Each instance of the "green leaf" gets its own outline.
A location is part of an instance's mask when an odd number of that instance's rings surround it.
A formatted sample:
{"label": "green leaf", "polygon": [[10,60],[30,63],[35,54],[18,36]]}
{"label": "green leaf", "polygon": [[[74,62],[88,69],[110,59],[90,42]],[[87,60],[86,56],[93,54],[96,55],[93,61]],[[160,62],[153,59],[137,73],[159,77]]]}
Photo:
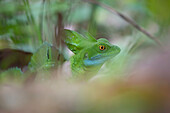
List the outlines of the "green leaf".
{"label": "green leaf", "polygon": [[47,70],[53,67],[57,66],[62,63],[63,63],[64,59],[64,56],[61,54],[60,54],[59,50],[58,50],[50,44],[46,42],[45,43],[41,45],[39,49],[34,53],[32,57],[29,65],[29,69],[32,71],[41,70]]}
{"label": "green leaf", "polygon": [[3,82],[11,80],[18,81],[22,79],[23,79],[23,73],[20,68],[11,68],[6,71],[0,73],[0,81]]}

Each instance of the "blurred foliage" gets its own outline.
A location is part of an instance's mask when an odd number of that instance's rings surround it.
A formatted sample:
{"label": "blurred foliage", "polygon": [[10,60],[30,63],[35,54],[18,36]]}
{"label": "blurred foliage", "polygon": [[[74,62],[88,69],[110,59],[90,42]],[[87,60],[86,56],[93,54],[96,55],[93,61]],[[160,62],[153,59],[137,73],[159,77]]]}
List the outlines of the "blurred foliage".
{"label": "blurred foliage", "polygon": [[[64,51],[66,50],[62,40],[63,37],[62,32],[63,27],[70,29],[76,30],[79,32],[87,32],[87,31],[97,38],[101,38],[102,37],[106,38],[115,44],[121,47],[122,51],[121,54],[107,63],[106,67],[112,67],[117,69],[112,71],[112,68],[108,68],[111,72],[122,73],[127,67],[131,61],[130,59],[135,59],[141,56],[135,53],[145,48],[155,46],[154,42],[150,39],[142,34],[126,22],[119,17],[104,9],[99,6],[84,1],[78,0],[1,0],[0,3],[1,10],[0,11],[0,45],[1,53],[0,57],[1,63],[1,70],[13,67],[17,67],[25,69],[30,61],[28,70],[32,70],[33,71],[52,68],[63,64],[65,58],[69,57],[68,53]],[[167,33],[169,29],[168,25],[170,21],[169,20],[169,13],[167,12],[168,8],[170,2],[168,0],[163,2],[159,0],[106,0],[99,0],[99,2],[107,4],[117,10],[130,17],[147,30],[154,35],[160,38],[162,42],[166,42],[169,34]],[[5,51],[6,48],[11,49],[7,54]],[[29,57],[33,54],[32,58]]]}
{"label": "blurred foliage", "polygon": [[[107,38],[112,43],[119,46],[122,51],[117,57],[112,59],[105,64],[95,77],[90,80],[93,83],[96,79],[102,81],[102,83],[115,83],[119,82],[119,79],[126,78],[129,73],[131,74],[136,72],[136,68],[131,67],[138,67],[138,62],[143,57],[142,62],[146,62],[142,69],[146,67],[150,60],[146,61],[145,60],[149,55],[146,54],[152,53],[151,47],[153,50],[160,50],[160,48],[150,39],[138,31],[126,22],[116,15],[99,6],[80,0],[0,0],[0,82],[3,83],[12,80],[17,83],[23,81],[27,83],[34,79],[33,75],[45,76],[49,74],[50,76],[51,69],[57,70],[53,76],[55,75],[60,76],[64,76],[63,74],[58,72],[63,69],[67,71],[69,67],[63,67],[68,62],[64,60],[71,56],[63,43],[64,36],[62,31],[64,27],[81,33],[84,32],[88,32],[97,38]],[[101,91],[103,84],[97,84],[97,87],[93,86],[93,87],[86,85],[86,87],[78,87],[83,84],[76,84],[76,87],[67,87],[71,84],[61,87],[62,83],[58,89],[64,89],[68,90],[61,93],[57,90],[54,94],[58,95],[58,100],[54,99],[51,93],[46,95],[45,91],[38,92],[45,87],[50,93],[51,84],[40,87],[39,86],[35,87],[36,93],[35,92],[36,97],[43,96],[47,96],[47,99],[52,98],[49,104],[50,105],[59,101],[59,105],[54,107],[56,110],[59,106],[65,110],[65,106],[62,104],[65,97],[67,101],[64,104],[69,104],[68,111],[69,112],[74,109],[72,112],[79,111],[91,113],[100,113],[107,112],[106,109],[110,113],[142,113],[147,111],[150,113],[150,108],[160,108],[154,105],[154,100],[158,99],[156,94],[161,93],[160,89],[149,93],[146,86],[144,92],[141,86],[151,82],[146,81],[142,83],[136,88],[134,84],[128,87],[127,84],[131,84],[131,80],[129,83],[125,83],[125,87],[120,84],[109,85],[102,88],[106,91]],[[170,30],[169,26],[170,22],[170,15],[169,11],[170,7],[170,0],[97,0],[100,2],[106,4],[115,9],[121,12],[125,15],[131,18],[150,33],[156,36],[165,45],[169,46],[169,40]],[[152,66],[160,66],[161,68],[146,71],[142,71],[141,78],[145,75],[152,75],[148,72],[153,72],[169,66],[161,67],[165,62],[170,60],[168,58],[161,66],[161,62],[158,62]],[[47,105],[44,98],[39,98],[37,106],[43,104],[41,108],[43,112]],[[9,108],[5,106],[7,103],[14,100],[10,99],[6,103],[0,102],[0,112]],[[18,97],[22,97],[25,94],[21,93],[25,89],[24,87],[21,91],[17,89],[14,96],[19,95]],[[77,98],[79,94],[83,97],[83,100],[78,100],[81,102],[74,103]],[[149,92],[156,87],[161,87],[160,82],[153,87],[150,87]],[[32,107],[34,108],[34,98],[29,98],[28,94],[27,100],[33,100],[31,102]],[[12,98],[8,90],[4,90],[8,92],[4,94],[8,97],[4,99]],[[75,89],[79,89],[79,93],[74,97],[71,92],[75,93]],[[113,86],[119,89],[115,95],[113,94],[114,90]],[[33,94],[29,88],[24,92],[31,92],[30,95]],[[141,71],[139,69],[136,75],[140,75]],[[129,87],[134,87],[134,89],[129,90]],[[127,89],[127,91],[122,92],[123,89]],[[0,90],[0,101],[2,94]],[[22,99],[18,101],[22,103]],[[36,105],[35,109],[39,109]],[[145,53],[146,50],[150,51]],[[7,108],[2,109],[4,106]],[[166,91],[165,94],[169,94]],[[72,98],[69,100],[66,98]]]}
{"label": "blurred foliage", "polygon": [[63,63],[64,60],[64,56],[60,55],[59,50],[58,50],[54,47],[46,42],[44,44],[40,46],[40,47],[33,55],[30,62],[29,67],[31,71],[35,71],[39,70],[43,71],[41,70],[49,69],[53,67],[58,66],[58,65]]}
{"label": "blurred foliage", "polygon": [[[117,64],[128,64],[129,60],[122,60],[125,59],[129,59],[140,56],[134,53],[144,48],[155,46],[151,39],[148,38],[132,27],[119,17],[104,9],[99,6],[84,1],[78,0],[1,0],[0,3],[1,10],[0,11],[0,48],[2,51],[1,53],[1,69],[5,69],[17,66],[11,64],[22,64],[23,67],[29,59],[30,63],[29,67],[31,67],[36,70],[44,66],[48,68],[53,67],[55,65],[61,65],[64,60],[63,56],[68,57],[68,55],[66,52],[62,52],[65,48],[63,44],[62,37],[63,39],[62,31],[63,27],[77,30],[78,32],[87,31],[97,38],[103,37],[108,39],[112,42],[117,43],[123,50],[116,60]],[[160,38],[162,42],[166,42],[169,34],[165,31],[169,31],[168,23],[169,25],[169,13],[167,12],[168,8],[170,2],[167,0],[163,2],[159,0],[106,0],[99,0],[99,2],[107,4],[112,7],[126,15],[132,18],[140,25],[147,29],[151,33],[156,36]],[[24,56],[24,54],[19,54],[19,56],[12,55],[18,52],[12,51],[7,55],[5,59],[2,55],[6,54],[3,50],[6,48],[11,49],[15,49],[20,50],[24,52],[28,52],[33,55],[30,61],[30,55]],[[111,66],[115,67],[119,70],[122,70],[121,66],[111,64]],[[20,56],[24,59],[23,63],[19,62]],[[116,61],[114,59],[110,61],[113,63]],[[53,58],[49,58],[50,55]],[[134,57],[130,56],[133,55]]]}
{"label": "blurred foliage", "polygon": [[22,73],[21,69],[17,68],[11,68],[5,71],[0,73],[0,82],[3,83],[8,82],[12,80],[12,81],[17,83],[18,81],[18,83],[22,82],[23,78],[24,80],[23,71]]}
{"label": "blurred foliage", "polygon": [[169,26],[170,15],[167,11],[169,10],[170,0],[147,0],[146,3],[148,8],[153,14],[157,19],[159,21],[162,23],[168,23]]}
{"label": "blurred foliage", "polygon": [[25,65],[26,67],[30,61],[32,54],[32,53],[22,51],[13,49],[3,49],[1,50],[0,51],[0,70],[5,70],[12,67],[16,67],[21,68],[23,69]]}

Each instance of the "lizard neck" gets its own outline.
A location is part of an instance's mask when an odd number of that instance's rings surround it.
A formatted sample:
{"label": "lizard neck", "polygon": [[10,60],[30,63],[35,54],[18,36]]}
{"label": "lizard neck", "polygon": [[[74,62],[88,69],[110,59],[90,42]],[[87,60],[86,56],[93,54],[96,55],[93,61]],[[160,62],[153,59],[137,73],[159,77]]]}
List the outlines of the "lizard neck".
{"label": "lizard neck", "polygon": [[[89,61],[90,63],[94,64],[96,65],[86,65],[84,58],[86,53],[87,53],[87,50],[82,50],[82,51],[75,55],[71,57],[70,61],[71,63],[71,67],[73,74],[73,76],[83,75],[87,78],[91,77],[97,73],[100,68],[101,68],[102,64],[97,62],[98,61],[93,62],[93,63]],[[87,77],[88,76],[90,77]]]}

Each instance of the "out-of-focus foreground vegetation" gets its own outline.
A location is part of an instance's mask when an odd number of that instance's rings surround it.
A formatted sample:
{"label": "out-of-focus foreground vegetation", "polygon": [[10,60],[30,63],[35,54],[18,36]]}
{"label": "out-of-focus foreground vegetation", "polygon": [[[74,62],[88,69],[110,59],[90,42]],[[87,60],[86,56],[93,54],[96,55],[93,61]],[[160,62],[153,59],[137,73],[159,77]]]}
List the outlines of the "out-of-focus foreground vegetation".
{"label": "out-of-focus foreground vegetation", "polygon": [[[137,30],[121,18],[105,9],[84,0],[0,0],[0,113],[87,113],[166,113],[170,112],[170,100],[169,96],[170,86],[170,68],[169,35],[170,14],[169,12],[170,0],[97,0],[100,2],[106,4],[131,18],[144,28],[151,34],[157,37],[164,47],[159,47],[154,41]],[[67,78],[71,74],[67,65],[69,61],[70,53],[67,49],[63,41],[64,37],[63,30],[65,28],[74,30],[81,33],[85,32],[89,32],[96,38],[107,38],[113,44],[118,45],[121,49],[121,53],[116,57],[112,59],[104,65],[97,75],[92,78],[88,81],[73,81]]]}

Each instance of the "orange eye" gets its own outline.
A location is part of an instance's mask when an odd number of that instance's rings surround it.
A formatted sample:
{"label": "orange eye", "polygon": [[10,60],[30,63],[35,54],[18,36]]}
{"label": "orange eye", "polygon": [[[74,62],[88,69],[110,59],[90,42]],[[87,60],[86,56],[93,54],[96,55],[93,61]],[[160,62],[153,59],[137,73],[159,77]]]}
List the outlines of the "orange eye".
{"label": "orange eye", "polygon": [[106,49],[104,45],[100,45],[99,48],[101,50],[105,50]]}

